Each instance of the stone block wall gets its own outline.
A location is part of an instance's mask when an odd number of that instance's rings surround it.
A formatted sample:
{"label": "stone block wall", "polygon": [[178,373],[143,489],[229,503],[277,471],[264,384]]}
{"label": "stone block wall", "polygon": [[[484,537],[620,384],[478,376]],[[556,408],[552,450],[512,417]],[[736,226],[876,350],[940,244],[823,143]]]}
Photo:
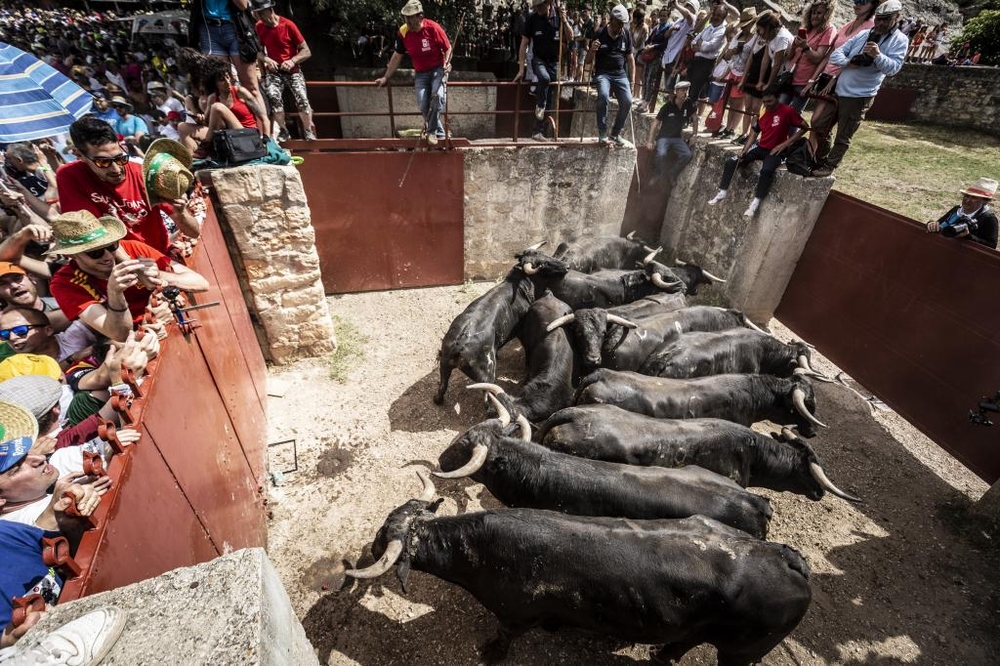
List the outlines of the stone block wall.
{"label": "stone block wall", "polygon": [[323,355],[334,350],[336,342],[321,280],[314,230],[300,176],[294,167],[257,165],[200,172],[199,177],[211,187],[217,213],[244,289],[244,295],[253,318],[265,357],[274,363],[285,363],[297,358]]}
{"label": "stone block wall", "polygon": [[1000,135],[1000,69],[989,67],[951,67],[920,64],[906,64],[897,75],[886,80],[882,88],[889,89],[918,91],[908,118],[914,120],[946,126],[975,128],[994,135]]}
{"label": "stone block wall", "polygon": [[729,189],[729,197],[714,207],[706,203],[716,194],[726,156],[738,154],[739,149],[725,142],[702,139],[696,144],[692,161],[682,173],[667,206],[659,240],[668,256],[696,263],[712,273],[729,281],[713,288],[723,290],[724,300],[731,306],[742,310],[755,321],[764,322],[770,319],[778,305],[832,186],[833,178],[803,178],[779,169],[770,192],[754,218],[743,217],[743,213],[752,198],[761,163],[757,162],[737,173]]}
{"label": "stone block wall", "polygon": [[[388,112],[387,91],[373,87],[337,87],[337,101],[340,112]],[[448,86],[448,112],[485,111],[496,109],[496,87],[464,87]],[[392,136],[388,116],[346,116],[340,118],[343,138],[383,138]],[[495,134],[495,121],[492,115],[449,116],[449,126],[453,135],[471,139],[492,138]],[[393,108],[396,113],[418,112],[413,88],[414,70],[400,70],[395,72],[391,80],[392,85]],[[384,74],[384,69],[375,70],[353,69],[341,69],[334,78],[338,81],[372,81]],[[492,73],[454,71],[448,76],[451,83],[465,80],[496,81]],[[396,116],[395,126],[397,130],[423,128],[421,115]]]}
{"label": "stone block wall", "polygon": [[513,255],[527,245],[546,240],[551,244],[546,248],[552,252],[560,241],[579,234],[619,234],[636,157],[635,149],[607,149],[590,142],[585,144],[538,145],[522,148],[472,148],[463,151],[465,163],[465,275],[467,279],[494,279],[506,272],[513,263]]}

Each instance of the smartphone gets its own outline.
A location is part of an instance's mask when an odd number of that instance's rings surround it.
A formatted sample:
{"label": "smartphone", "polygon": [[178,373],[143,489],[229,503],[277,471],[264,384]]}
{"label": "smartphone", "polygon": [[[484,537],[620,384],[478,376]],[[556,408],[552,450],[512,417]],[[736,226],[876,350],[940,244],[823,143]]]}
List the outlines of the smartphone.
{"label": "smartphone", "polygon": [[807,29],[803,28],[799,28],[797,32],[798,37],[802,39],[806,39],[808,33]]}

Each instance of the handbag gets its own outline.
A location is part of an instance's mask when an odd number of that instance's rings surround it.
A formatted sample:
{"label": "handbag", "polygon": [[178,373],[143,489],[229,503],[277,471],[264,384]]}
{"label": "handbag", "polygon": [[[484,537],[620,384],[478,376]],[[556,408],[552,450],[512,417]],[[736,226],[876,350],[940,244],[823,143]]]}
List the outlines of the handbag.
{"label": "handbag", "polygon": [[255,63],[262,48],[255,27],[255,22],[248,9],[241,10],[230,4],[230,9],[237,39],[240,47],[239,51],[240,59],[245,63]]}
{"label": "handbag", "polygon": [[655,48],[651,49],[643,50],[640,56],[640,60],[645,63],[650,63],[658,59],[660,55]]}
{"label": "handbag", "polygon": [[269,152],[256,128],[242,128],[240,129],[224,129],[216,130],[212,140],[213,154],[215,161],[232,165],[236,165],[264,157]]}
{"label": "handbag", "polygon": [[812,151],[812,147],[807,139],[801,138],[788,149],[785,165],[787,170],[791,173],[809,178],[818,164]]}

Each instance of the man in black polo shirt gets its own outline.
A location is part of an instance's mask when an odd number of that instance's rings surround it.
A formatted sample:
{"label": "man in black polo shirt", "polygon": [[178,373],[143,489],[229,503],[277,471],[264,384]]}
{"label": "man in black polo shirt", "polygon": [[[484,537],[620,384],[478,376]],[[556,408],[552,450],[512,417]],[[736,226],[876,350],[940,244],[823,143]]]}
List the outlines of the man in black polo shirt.
{"label": "man in black polo shirt", "polygon": [[627,26],[629,19],[626,8],[619,4],[612,9],[608,25],[597,33],[587,57],[587,63],[594,61],[594,83],[598,92],[596,111],[599,140],[602,144],[608,140],[607,121],[610,94],[613,88],[619,107],[616,118],[611,130],[610,141],[618,145],[627,145],[620,135],[628,118],[632,103],[631,89],[634,85],[635,67],[632,38]]}
{"label": "man in black polo shirt", "polygon": [[533,10],[526,20],[521,38],[519,53],[519,70],[513,81],[520,81],[525,75],[527,49],[530,41],[532,48],[532,69],[536,79],[536,93],[537,105],[535,111],[536,120],[532,136],[534,140],[545,141],[545,111],[554,108],[554,98],[555,88],[550,84],[557,80],[559,44],[558,28],[563,29],[563,38],[568,44],[572,37],[572,32],[569,28],[566,19],[565,9],[559,6],[557,18],[551,15],[552,0],[532,0]]}
{"label": "man in black polo shirt", "polygon": [[[698,132],[698,116],[696,112],[696,103],[694,99],[689,98],[691,83],[687,81],[678,81],[675,86],[673,96],[660,110],[651,128],[648,143],[650,148],[654,147],[654,136],[656,150],[654,164],[655,173],[665,176],[667,188],[672,188],[678,175],[692,159],[692,151],[689,144]],[[682,131],[690,123],[694,131],[689,140],[683,138]]]}

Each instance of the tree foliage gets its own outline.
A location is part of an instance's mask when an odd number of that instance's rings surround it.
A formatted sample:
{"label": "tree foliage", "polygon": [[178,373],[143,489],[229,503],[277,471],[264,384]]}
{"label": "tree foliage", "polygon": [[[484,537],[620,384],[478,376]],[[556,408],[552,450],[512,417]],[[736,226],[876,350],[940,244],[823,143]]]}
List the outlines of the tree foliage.
{"label": "tree foliage", "polygon": [[[360,31],[371,24],[380,30],[402,24],[402,18],[399,12],[407,0],[312,0],[313,9],[320,15],[325,15],[333,22],[328,36],[341,45],[350,43],[356,38]],[[422,0],[425,16],[441,24],[450,36],[456,35],[460,19],[464,26],[463,33],[470,31],[474,32],[482,21],[481,11],[476,8],[475,0]]]}
{"label": "tree foliage", "polygon": [[970,20],[966,23],[961,37],[952,44],[960,44],[968,40],[973,53],[978,51],[983,55],[979,64],[991,64],[996,65],[1000,64],[1000,10],[986,10]]}

